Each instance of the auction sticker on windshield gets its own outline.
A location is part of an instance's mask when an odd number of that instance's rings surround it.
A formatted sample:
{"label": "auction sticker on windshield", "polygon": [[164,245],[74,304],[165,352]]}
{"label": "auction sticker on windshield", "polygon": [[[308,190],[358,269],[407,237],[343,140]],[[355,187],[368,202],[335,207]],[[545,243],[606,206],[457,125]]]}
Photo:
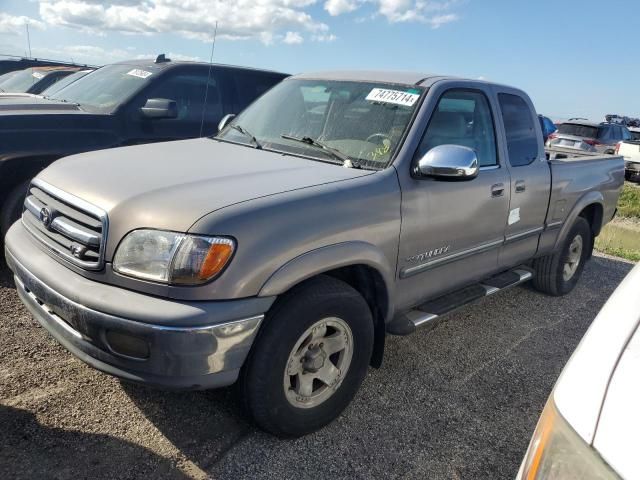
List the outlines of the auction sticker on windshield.
{"label": "auction sticker on windshield", "polygon": [[31,75],[37,79],[41,79],[44,78],[45,75],[44,74],[40,72],[34,71]]}
{"label": "auction sticker on windshield", "polygon": [[413,106],[419,97],[419,94],[402,91],[377,88],[375,88],[367,95],[366,100],[377,102],[388,103],[406,106]]}
{"label": "auction sticker on windshield", "polygon": [[150,72],[140,69],[133,69],[126,73],[132,76],[133,76],[145,79],[146,78],[152,75],[152,72]]}

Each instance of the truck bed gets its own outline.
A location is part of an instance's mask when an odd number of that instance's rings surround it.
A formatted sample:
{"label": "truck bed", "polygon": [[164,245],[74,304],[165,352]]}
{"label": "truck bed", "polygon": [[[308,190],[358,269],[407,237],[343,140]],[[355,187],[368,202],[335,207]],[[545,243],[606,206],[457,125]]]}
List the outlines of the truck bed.
{"label": "truck bed", "polygon": [[545,152],[547,159],[551,161],[560,160],[580,161],[607,160],[618,158],[618,156],[596,152],[590,152],[571,148],[561,147],[557,147],[545,147]]}
{"label": "truck bed", "polygon": [[602,226],[612,219],[616,210],[617,199],[624,183],[624,161],[622,156],[579,151],[574,149],[553,147],[545,149],[551,173],[551,188],[549,208],[547,216],[547,225],[564,223],[574,220],[570,218],[571,213],[581,210],[574,207],[588,200],[603,204],[602,219]]}

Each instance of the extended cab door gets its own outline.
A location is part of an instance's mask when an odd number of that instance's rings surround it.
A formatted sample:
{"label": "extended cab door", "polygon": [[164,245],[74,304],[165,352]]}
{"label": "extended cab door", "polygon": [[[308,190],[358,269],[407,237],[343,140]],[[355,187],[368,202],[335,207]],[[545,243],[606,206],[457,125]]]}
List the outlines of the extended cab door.
{"label": "extended cab door", "polygon": [[518,90],[500,87],[495,89],[500,107],[500,116],[506,149],[507,165],[511,176],[509,213],[507,217],[505,235],[505,243],[500,252],[499,261],[501,267],[506,268],[517,265],[530,259],[536,254],[540,236],[544,229],[549,200],[551,182],[549,165],[546,159],[541,132],[535,111],[528,97]]}
{"label": "extended cab door", "polygon": [[474,83],[468,86],[463,82],[458,82],[459,88],[448,83],[449,87],[432,87],[426,101],[428,106],[435,104],[413,159],[413,165],[432,148],[446,144],[462,145],[474,149],[479,160],[480,172],[475,179],[464,181],[449,181],[434,178],[399,175],[402,191],[402,224],[399,249],[398,270],[397,307],[406,308],[489,275],[498,268],[498,251],[503,242],[509,203],[509,175],[497,147],[496,130],[497,106],[492,99],[491,91],[484,84]]}

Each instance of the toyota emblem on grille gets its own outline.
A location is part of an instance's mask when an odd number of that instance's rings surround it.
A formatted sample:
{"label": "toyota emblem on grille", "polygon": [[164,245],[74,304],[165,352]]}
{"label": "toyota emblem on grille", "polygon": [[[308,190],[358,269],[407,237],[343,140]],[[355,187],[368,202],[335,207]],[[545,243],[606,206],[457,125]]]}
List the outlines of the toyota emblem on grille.
{"label": "toyota emblem on grille", "polygon": [[48,227],[51,223],[52,219],[52,213],[47,207],[43,207],[40,211],[39,215],[40,219],[40,221],[45,225],[43,226]]}

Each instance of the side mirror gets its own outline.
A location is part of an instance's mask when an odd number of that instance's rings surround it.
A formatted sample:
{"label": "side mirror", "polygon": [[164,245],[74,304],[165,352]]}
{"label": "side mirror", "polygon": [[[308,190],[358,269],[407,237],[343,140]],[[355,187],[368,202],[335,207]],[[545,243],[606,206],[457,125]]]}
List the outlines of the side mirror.
{"label": "side mirror", "polygon": [[140,109],[142,116],[151,119],[175,119],[178,115],[178,110],[176,102],[174,100],[158,98],[147,99],[146,104]]}
{"label": "side mirror", "polygon": [[222,131],[235,117],[237,115],[233,114],[226,114],[221,120],[218,125],[218,131]]}
{"label": "side mirror", "polygon": [[413,173],[420,177],[430,177],[453,180],[470,180],[476,177],[479,171],[479,166],[476,154],[472,149],[464,146],[456,145],[439,145],[428,151],[418,162]]}

